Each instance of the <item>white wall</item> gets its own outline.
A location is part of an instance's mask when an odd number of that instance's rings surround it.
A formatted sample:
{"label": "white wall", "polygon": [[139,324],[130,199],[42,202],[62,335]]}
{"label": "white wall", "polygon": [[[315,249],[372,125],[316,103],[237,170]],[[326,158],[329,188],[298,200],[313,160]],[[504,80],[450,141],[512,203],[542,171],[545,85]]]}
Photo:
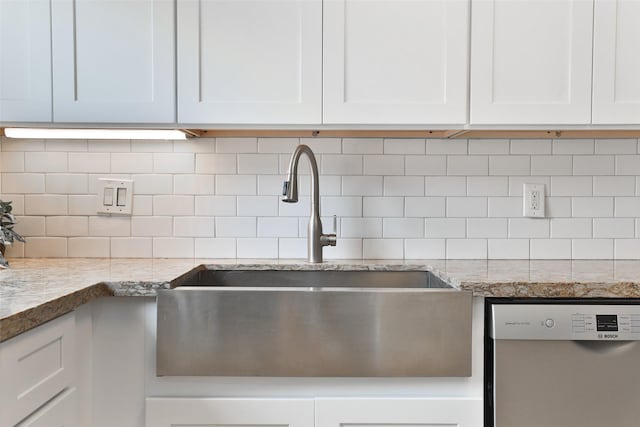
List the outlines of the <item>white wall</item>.
{"label": "white wall", "polygon": [[[15,229],[29,238],[27,243],[10,248],[10,257],[141,257],[302,258],[306,256],[306,225],[309,209],[308,197],[293,205],[280,202],[281,185],[291,152],[299,142],[311,145],[319,160],[322,213],[326,232],[331,230],[331,214],[339,217],[338,247],[325,249],[325,258],[386,259],[455,258],[497,259],[596,258],[640,259],[640,158],[638,140],[517,140],[331,139],[221,138],[186,141],[55,141],[3,139],[0,143],[1,199],[13,200],[19,224]],[[130,217],[105,217],[96,215],[96,178],[109,176],[134,179],[134,215]],[[522,218],[522,182],[544,183],[547,187],[547,219]],[[307,177],[300,190],[308,196]]]}

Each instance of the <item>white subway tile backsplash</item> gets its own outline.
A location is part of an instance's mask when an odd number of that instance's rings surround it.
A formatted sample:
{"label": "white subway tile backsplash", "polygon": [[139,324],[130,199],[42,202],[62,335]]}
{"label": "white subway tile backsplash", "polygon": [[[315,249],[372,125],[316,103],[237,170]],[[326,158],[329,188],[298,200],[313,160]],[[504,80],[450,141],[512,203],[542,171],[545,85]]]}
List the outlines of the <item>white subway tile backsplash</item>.
{"label": "white subway tile backsplash", "polygon": [[217,217],[215,220],[215,237],[256,237],[257,233],[257,218],[253,217]]}
{"label": "white subway tile backsplash", "polygon": [[509,154],[509,140],[503,139],[472,139],[468,141],[468,146],[469,154]]}
{"label": "white subway tile backsplash", "polygon": [[136,216],[131,218],[131,235],[135,237],[161,237],[165,236],[168,237],[173,235],[173,218],[169,216]]}
{"label": "white subway tile backsplash", "polygon": [[632,217],[630,218],[640,217],[640,197],[617,197],[614,199],[615,207],[614,211],[615,213],[615,217]]}
{"label": "white subway tile backsplash", "polygon": [[510,156],[489,156],[489,175],[499,175],[503,176],[516,175],[530,175],[531,163],[530,156],[508,155]]}
{"label": "white subway tile backsplash", "polygon": [[321,199],[321,210],[320,214],[323,216],[328,216],[337,215],[338,217],[351,216],[362,216],[362,197],[346,196],[343,197],[339,196],[323,196]]}
{"label": "white subway tile backsplash", "polygon": [[640,169],[640,155],[616,155],[615,158],[615,175],[627,175],[638,176]]}
{"label": "white subway tile backsplash", "polygon": [[403,259],[404,255],[404,241],[401,239],[392,239],[387,238],[383,239],[363,239],[363,259]]}
{"label": "white subway tile backsplash", "polygon": [[446,170],[447,160],[446,156],[425,156],[414,155],[405,157],[405,174],[408,175],[435,176],[442,175],[446,175]]}
{"label": "white subway tile backsplash", "polygon": [[216,175],[215,180],[215,193],[218,195],[257,195],[257,177],[254,175]]}
{"label": "white subway tile backsplash", "polygon": [[467,177],[456,177],[442,176],[440,177],[426,177],[425,184],[427,196],[467,196]]}
{"label": "white subway tile backsplash", "polygon": [[258,259],[265,258],[278,258],[278,239],[274,238],[262,238],[258,239],[254,238],[239,238],[237,241],[237,258],[244,258]]}
{"label": "white subway tile backsplash", "polygon": [[257,145],[259,153],[292,153],[296,148],[299,143],[299,138],[258,138],[258,145]]}
{"label": "white subway tile backsplash", "polygon": [[89,182],[88,175],[84,174],[46,174],[45,186],[47,194],[87,194],[89,189]]}
{"label": "white subway tile backsplash", "polygon": [[507,196],[509,193],[509,182],[508,177],[467,177],[467,196]]}
{"label": "white subway tile backsplash", "polygon": [[25,196],[21,195],[2,193],[0,197],[3,201],[12,201],[12,213],[15,215],[24,215],[24,200]]}
{"label": "white subway tile backsplash", "polygon": [[153,173],[153,153],[111,153],[110,161],[111,165],[111,173]]}
{"label": "white subway tile backsplash", "polygon": [[257,219],[257,237],[298,237],[298,219],[294,217],[262,217]]}
{"label": "white subway tile backsplash", "polygon": [[425,222],[425,236],[429,238],[443,238],[447,239],[452,238],[466,238],[466,220],[463,218],[428,218]]}
{"label": "white subway tile backsplash", "polygon": [[184,175],[174,175],[173,190],[174,194],[185,195],[212,195],[215,191],[215,175],[206,175],[198,174],[196,175],[186,174]]}
{"label": "white subway tile backsplash", "polygon": [[486,197],[448,197],[446,203],[446,213],[447,217],[488,217],[488,202]]}
{"label": "white subway tile backsplash", "polygon": [[30,237],[28,243],[25,243],[24,251],[25,257],[32,258],[54,258],[67,257],[67,239],[59,237]]}
{"label": "white subway tile backsplash", "polygon": [[[279,252],[279,258],[284,259],[301,259],[306,258],[307,250],[307,240],[303,238],[278,238]],[[327,258],[326,254],[323,255]]]}
{"label": "white subway tile backsplash", "polygon": [[551,178],[551,187],[550,196],[591,196],[593,193],[593,177],[571,177],[555,176]]}
{"label": "white subway tile backsplash", "polygon": [[509,195],[522,197],[523,193],[523,184],[545,184],[545,194],[549,196],[551,177],[533,176],[509,176]]}
{"label": "white subway tile backsplash", "polygon": [[258,145],[257,138],[216,138],[216,153],[253,153],[257,152],[257,147]]}
{"label": "white subway tile backsplash", "polygon": [[[237,196],[237,216],[278,216],[279,199],[275,196]],[[288,203],[282,203],[286,205],[292,205]]]}
{"label": "white subway tile backsplash", "polygon": [[88,152],[108,153],[123,152],[131,152],[131,140],[88,140]]}
{"label": "white subway tile backsplash", "polygon": [[509,238],[548,238],[550,235],[550,223],[549,219],[539,218],[511,218],[509,221]]}
{"label": "white subway tile backsplash", "polygon": [[394,155],[364,155],[364,175],[404,175],[405,171],[404,162],[404,156]]}
{"label": "white subway tile backsplash", "polygon": [[488,251],[488,244],[486,239],[448,239],[446,245],[446,259],[487,259]]}
{"label": "white subway tile backsplash", "polygon": [[110,251],[112,258],[151,258],[153,255],[153,238],[137,238],[111,238],[110,241],[111,244]]}
{"label": "white subway tile backsplash", "polygon": [[440,154],[463,155],[468,154],[468,147],[467,140],[441,139],[426,139],[426,154]]}
{"label": "white subway tile backsplash", "polygon": [[195,210],[194,207],[194,196],[188,195],[158,195],[153,197],[153,214],[159,216],[180,216],[193,215]]}
{"label": "white subway tile backsplash", "polygon": [[173,152],[180,153],[211,153],[215,152],[215,138],[208,138],[202,137],[200,138],[196,138],[183,141],[181,140],[177,140],[173,142]]}
{"label": "white subway tile backsplash", "polygon": [[444,259],[446,255],[446,239],[405,239],[405,259]]}
{"label": "white subway tile backsplash", "polygon": [[23,174],[13,173],[2,173],[2,192],[5,193],[30,194],[45,193],[45,174],[35,174],[27,173]]}
{"label": "white subway tile backsplash", "polygon": [[16,216],[16,222],[15,229],[17,232],[25,237],[39,237],[46,235],[46,227],[45,225],[46,221],[46,217],[42,216]]}
{"label": "white subway tile backsplash", "polygon": [[634,219],[630,218],[593,218],[593,238],[631,238],[635,237],[635,226]]}
{"label": "white subway tile backsplash", "polygon": [[218,154],[198,153],[195,157],[195,173],[212,174],[235,174],[237,171],[237,156],[234,154]]}
{"label": "white subway tile backsplash", "polygon": [[279,215],[284,217],[291,216],[304,216],[308,217],[310,214],[310,206],[311,202],[309,196],[302,196],[297,203],[282,202],[279,197],[276,198]]}
{"label": "white subway tile backsplash", "polygon": [[195,172],[195,155],[192,153],[153,153],[153,173],[178,174],[191,174]]}
{"label": "white subway tile backsplash", "polygon": [[342,178],[342,194],[346,196],[358,195],[361,196],[381,196],[383,193],[383,176],[346,176]]}
{"label": "white subway tile backsplash", "polygon": [[89,235],[88,217],[82,216],[48,216],[46,219],[46,236],[63,237],[69,237],[73,236],[80,237]]}
{"label": "white subway tile backsplash", "polygon": [[301,138],[300,143],[309,146],[315,154],[337,154],[341,153],[342,147],[342,143],[341,139],[337,138]]}
{"label": "white subway tile backsplash", "polygon": [[68,169],[68,154],[65,152],[25,152],[25,172],[66,172]]}
{"label": "white subway tile backsplash", "polygon": [[423,139],[385,139],[383,143],[383,150],[384,154],[395,154],[416,155],[420,155],[425,154],[426,146],[426,141]]}
{"label": "white subway tile backsplash", "polygon": [[476,156],[447,156],[447,175],[458,176],[489,175],[489,160],[488,156],[483,156],[480,155]]}
{"label": "white subway tile backsplash", "polygon": [[635,177],[629,176],[593,176],[593,186],[594,196],[631,196],[635,195],[636,186]]}
{"label": "white subway tile backsplash", "polygon": [[575,217],[612,217],[613,215],[614,202],[612,197],[576,197],[572,199],[572,215]]}
{"label": "white subway tile backsplash", "polygon": [[45,151],[60,152],[78,152],[87,151],[88,144],[86,140],[75,140],[53,139],[46,139],[45,142]]}
{"label": "white subway tile backsplash", "polygon": [[[145,215],[148,216],[153,214],[153,197],[146,195],[134,195],[132,201],[132,214],[135,216]],[[69,208],[71,214],[72,204],[72,200],[70,199],[74,196],[69,196]],[[96,213],[95,208],[96,205],[94,201],[93,215]],[[89,196],[95,200],[98,198],[95,196]],[[87,210],[89,209],[88,205],[84,205]]]}
{"label": "white subway tile backsplash", "polygon": [[134,152],[162,153],[171,152],[173,151],[173,141],[167,140],[131,140],[131,151]]}
{"label": "white subway tile backsplash", "polygon": [[529,249],[530,243],[528,239],[488,239],[488,259],[529,259]]}
{"label": "white subway tile backsplash", "polygon": [[540,155],[551,154],[552,150],[551,148],[552,144],[552,140],[542,139],[537,140],[535,139],[514,139],[510,141],[511,154],[523,154]]}
{"label": "white subway tile backsplash", "polygon": [[361,175],[363,172],[363,155],[343,155],[323,154],[321,158],[320,173],[324,175]]}
{"label": "white subway tile backsplash", "polygon": [[89,236],[97,236],[110,237],[112,236],[119,237],[131,236],[131,218],[127,217],[113,216],[91,216],[89,219]]}
{"label": "white subway tile backsplash", "polygon": [[488,217],[500,217],[505,218],[522,216],[523,208],[523,203],[521,197],[488,197]]}
{"label": "white subway tile backsplash", "polygon": [[593,221],[589,218],[551,218],[551,238],[593,238]]}
{"label": "white subway tile backsplash", "polygon": [[237,198],[234,196],[195,196],[195,215],[200,216],[235,216],[237,213]]}
{"label": "white subway tile backsplash", "polygon": [[183,238],[159,237],[153,239],[153,256],[156,258],[194,258],[194,238]]}
{"label": "white subway tile backsplash", "polygon": [[385,176],[383,182],[384,189],[382,193],[386,196],[421,196],[425,195],[425,181],[424,177],[408,176]]}
{"label": "white subway tile backsplash", "polygon": [[403,204],[405,199],[402,197],[363,197],[363,210],[362,215],[365,217],[398,217],[403,216],[404,210]]}
{"label": "white subway tile backsplash", "polygon": [[571,240],[567,239],[530,239],[530,259],[570,259],[572,254],[572,249]]}
{"label": "white subway tile backsplash", "polygon": [[553,154],[594,154],[594,140],[588,139],[573,139],[575,140],[567,139],[560,139],[558,140],[553,140]]}
{"label": "white subway tile backsplash", "polygon": [[425,234],[425,221],[421,218],[383,218],[383,238],[422,238]]}
{"label": "white subway tile backsplash", "polygon": [[0,137],[0,143],[2,152],[16,151],[20,152],[39,151],[45,151],[45,144],[44,140],[36,139],[11,139],[3,137]]}
{"label": "white subway tile backsplash", "polygon": [[572,156],[562,156],[558,155],[554,156],[550,155],[546,156],[531,156],[531,175],[572,175],[572,168],[573,160]]}
{"label": "white subway tile backsplash", "polygon": [[132,178],[134,182],[134,194],[147,195],[154,195],[173,194],[173,179],[172,175],[160,174],[142,174],[140,175],[133,175]]}
{"label": "white subway tile backsplash", "polygon": [[41,195],[25,195],[25,204],[24,211],[25,215],[68,215],[68,196],[64,195],[51,195],[43,194]]}
{"label": "white subway tile backsplash", "polygon": [[104,153],[68,153],[68,171],[71,172],[98,173],[108,173],[111,171],[110,156]]}
{"label": "white subway tile backsplash", "polygon": [[383,140],[380,138],[344,138],[342,141],[342,153],[347,154],[383,154]]}
{"label": "white subway tile backsplash", "polygon": [[324,255],[326,260],[337,259],[363,259],[363,239],[347,239],[338,237],[338,241],[337,245],[333,247],[329,246],[324,248]]}
{"label": "white subway tile backsplash", "polygon": [[613,259],[614,251],[613,239],[574,239],[572,242],[572,259]]}
{"label": "white subway tile backsplash", "polygon": [[405,204],[404,217],[445,217],[445,197],[405,197]]}
{"label": "white subway tile backsplash", "polygon": [[21,152],[0,152],[0,172],[6,173],[11,172],[19,172],[21,173],[25,171],[25,153]]}
{"label": "white subway tile backsplash", "polygon": [[571,217],[572,213],[571,198],[567,197],[546,197],[546,215],[551,218],[560,217]]}
{"label": "white subway tile backsplash", "polygon": [[636,260],[640,259],[640,239],[615,239],[614,244],[614,258],[620,260]]}
{"label": "white subway tile backsplash", "polygon": [[467,238],[507,238],[508,232],[508,220],[499,218],[474,218],[470,219],[467,219]]}
{"label": "white subway tile backsplash", "polygon": [[340,221],[341,224],[339,236],[341,238],[379,238],[383,237],[383,223],[382,218],[342,218]]}
{"label": "white subway tile backsplash", "polygon": [[236,238],[194,238],[195,254],[195,258],[236,258]]}
{"label": "white subway tile backsplash", "polygon": [[106,258],[110,257],[110,238],[86,237],[75,237],[68,239],[67,248],[67,256],[72,257],[95,258]]}
{"label": "white subway tile backsplash", "polygon": [[595,154],[637,154],[637,139],[602,139],[600,140],[595,140]]}
{"label": "white subway tile backsplash", "polygon": [[279,174],[279,159],[277,154],[239,154],[237,158],[238,160],[238,174]]}
{"label": "white subway tile backsplash", "polygon": [[613,175],[615,170],[614,163],[614,156],[599,155],[601,156],[573,156],[573,175]]}

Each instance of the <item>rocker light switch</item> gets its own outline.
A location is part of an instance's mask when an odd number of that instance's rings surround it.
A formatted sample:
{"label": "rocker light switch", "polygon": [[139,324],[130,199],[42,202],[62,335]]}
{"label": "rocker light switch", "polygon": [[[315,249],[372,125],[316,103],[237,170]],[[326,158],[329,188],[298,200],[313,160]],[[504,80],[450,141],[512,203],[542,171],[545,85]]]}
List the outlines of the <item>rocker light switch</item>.
{"label": "rocker light switch", "polygon": [[131,215],[132,209],[133,180],[100,178],[98,179],[97,210],[99,214]]}

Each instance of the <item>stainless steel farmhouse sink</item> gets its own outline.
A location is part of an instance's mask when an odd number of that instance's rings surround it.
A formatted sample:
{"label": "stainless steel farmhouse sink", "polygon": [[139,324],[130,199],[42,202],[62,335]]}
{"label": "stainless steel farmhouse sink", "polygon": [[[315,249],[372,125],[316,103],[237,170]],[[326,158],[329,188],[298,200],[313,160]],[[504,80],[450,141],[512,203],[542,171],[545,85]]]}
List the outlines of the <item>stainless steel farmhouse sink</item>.
{"label": "stainless steel farmhouse sink", "polygon": [[174,289],[158,291],[157,376],[227,376],[378,377],[471,376],[471,293],[451,288],[445,281],[428,271],[257,270],[247,269],[208,269],[202,265],[173,282]]}

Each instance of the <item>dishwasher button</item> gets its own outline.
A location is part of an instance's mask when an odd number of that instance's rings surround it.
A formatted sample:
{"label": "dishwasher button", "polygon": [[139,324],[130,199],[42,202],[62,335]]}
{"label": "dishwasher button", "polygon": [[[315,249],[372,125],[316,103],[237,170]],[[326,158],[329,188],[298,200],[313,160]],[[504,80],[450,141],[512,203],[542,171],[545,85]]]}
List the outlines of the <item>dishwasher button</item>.
{"label": "dishwasher button", "polygon": [[555,324],[554,320],[552,319],[546,319],[544,323],[547,328],[553,328]]}

